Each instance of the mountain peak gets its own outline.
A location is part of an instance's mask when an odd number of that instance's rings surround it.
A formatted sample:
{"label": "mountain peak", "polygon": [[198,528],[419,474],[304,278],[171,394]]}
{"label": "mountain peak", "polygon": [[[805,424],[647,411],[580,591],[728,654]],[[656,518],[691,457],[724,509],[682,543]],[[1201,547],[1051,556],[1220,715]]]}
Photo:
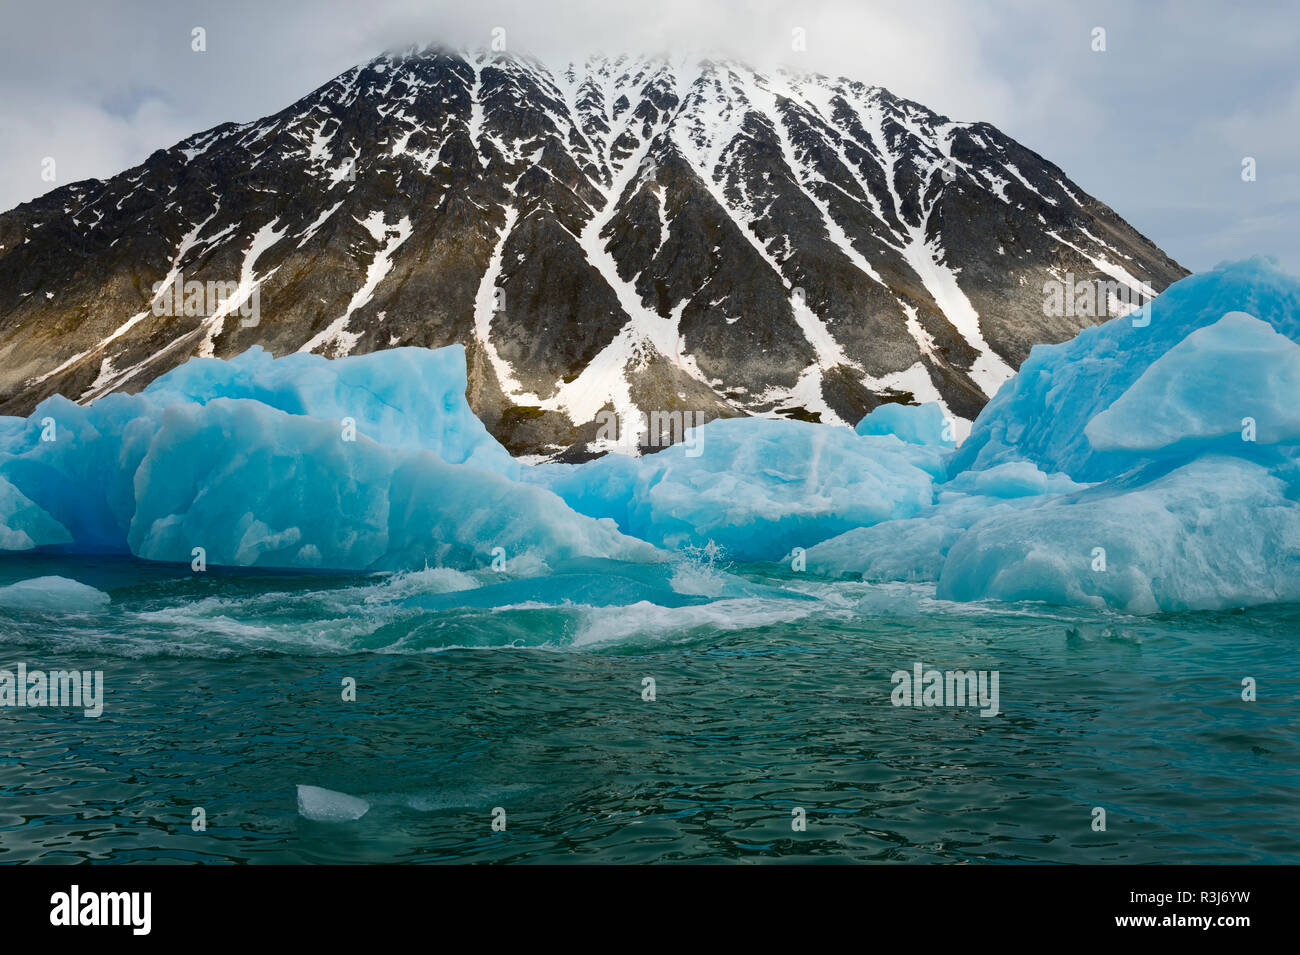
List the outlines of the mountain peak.
{"label": "mountain peak", "polygon": [[[431,44],[392,51],[346,71],[275,115],[199,132],[111,180],[65,186],[0,217],[0,410],[23,413],[55,391],[84,402],[116,390],[134,390],[193,355],[229,356],[257,343],[276,353],[356,354],[401,345],[466,345],[472,406],[501,440],[518,453],[584,455],[610,447],[600,412],[617,413],[623,447],[649,411],[781,416],[850,424],[883,401],[938,401],[957,424],[971,419],[1037,343],[1062,341],[1106,314],[1048,314],[1044,283],[1081,280],[1158,291],[1186,272],[1053,165],[985,123],[962,124],[861,81],[779,70],[762,74],[730,59],[596,55],[556,65],[514,52],[452,51]],[[209,299],[212,284],[230,294]]]}

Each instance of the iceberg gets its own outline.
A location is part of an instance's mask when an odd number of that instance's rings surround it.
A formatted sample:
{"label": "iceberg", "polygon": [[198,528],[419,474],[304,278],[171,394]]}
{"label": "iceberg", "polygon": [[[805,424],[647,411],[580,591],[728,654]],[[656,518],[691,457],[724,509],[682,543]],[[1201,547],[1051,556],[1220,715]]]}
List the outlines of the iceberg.
{"label": "iceberg", "polygon": [[4,478],[0,476],[0,551],[16,551],[29,550],[38,546],[66,543],[71,541],[72,537],[64,527]]}
{"label": "iceberg", "polygon": [[527,557],[538,563],[580,556],[640,560],[660,560],[654,547],[620,534],[612,523],[578,515],[546,489],[514,480],[521,468],[475,418],[465,399],[464,349],[456,346],[441,350],[401,349],[337,361],[307,354],[275,359],[256,347],[232,360],[194,359],[135,395],[111,394],[84,408],[58,395],[44,401],[28,419],[3,419],[0,440],[0,550],[46,548],[77,553],[128,552],[147,559],[190,563],[199,547],[206,562],[219,565],[355,570],[418,569],[428,563],[467,568]]}
{"label": "iceberg", "polygon": [[0,609],[68,613],[98,612],[111,604],[110,596],[94,587],[60,576],[43,576],[0,587]]}
{"label": "iceberg", "polygon": [[1154,465],[1155,474],[1137,476],[1130,487],[1124,482],[1110,482],[1027,509],[992,514],[973,525],[951,545],[938,582],[938,597],[955,600],[1027,600],[1115,609],[1138,614],[1183,610],[1203,610],[1300,600],[1300,508],[1295,501],[1298,486],[1257,463],[1232,456],[1206,455],[1171,469]]}
{"label": "iceberg", "polygon": [[353,571],[507,571],[494,583],[422,599],[414,605],[436,610],[497,599],[550,605],[576,596],[592,607],[642,601],[684,610],[707,601],[756,599],[725,561],[791,561],[791,572],[831,577],[931,582],[944,600],[1034,600],[1150,614],[1300,600],[1300,283],[1263,259],[1221,266],[1173,285],[1146,310],[1087,329],[1068,343],[1038,347],[979,415],[965,444],[954,450],[940,406],[879,406],[853,429],[775,418],[721,418],[695,429],[689,441],[643,457],[613,454],[582,464],[521,465],[492,438],[467,405],[464,349],[402,349],[337,359],[251,350],[230,360],[194,359],[134,395],[112,394],[86,407],[51,396],[28,418],[0,418],[0,551],[128,552],[155,561]]}
{"label": "iceberg", "polygon": [[[443,460],[517,479],[521,467],[480,423],[465,400],[466,374],[464,347],[455,345],[440,349],[401,348],[360,356],[328,359],[318,355],[294,353],[276,359],[258,345],[229,360],[194,358],[159,378],[137,395],[111,394],[84,408],[59,395],[42,402],[28,419],[6,418],[0,430],[0,476],[65,530],[63,541],[49,539],[50,525],[42,525],[43,544],[66,544],[65,550],[80,552],[126,552],[128,532],[135,509],[134,475],[170,407],[202,406],[219,398],[253,400],[297,418],[318,418],[389,447],[409,451],[428,450]],[[7,492],[0,488],[0,549],[21,550],[23,530],[9,521],[4,502]]]}
{"label": "iceberg", "polygon": [[1214,609],[1300,599],[1300,283],[1262,259],[1187,278],[1153,301],[1149,326],[1141,314],[1111,321],[1058,346],[1039,347],[978,417],[969,440],[947,461],[951,477],[936,482],[934,504],[903,520],[855,528],[807,550],[808,573],[876,580],[934,580],[938,597],[954,600],[1029,600],[1145,613]]}
{"label": "iceberg", "polygon": [[449,463],[430,451],[407,451],[386,447],[363,436],[344,439],[336,422],[289,414],[253,400],[217,398],[204,405],[173,405],[164,412],[162,423],[135,475],[136,507],[127,538],[132,553],[154,561],[190,562],[195,548],[202,547],[205,560],[221,565],[376,570],[415,569],[427,565],[467,568],[488,566],[498,554],[506,561],[525,556],[546,562],[576,557],[655,560],[655,548],[620,534],[613,523],[576,515],[554,493],[467,465]]}
{"label": "iceberg", "polygon": [[357,432],[383,445],[408,450],[430,450],[449,463],[470,465],[517,478],[521,467],[491,435],[466,402],[467,375],[464,346],[457,344],[437,349],[406,347],[332,359],[309,353],[292,353],[276,359],[258,345],[229,360],[195,358],[157,379],[144,390],[144,395],[164,406],[180,403],[204,404],[217,398],[249,398],[292,415],[354,422]]}
{"label": "iceberg", "polygon": [[579,513],[614,520],[622,532],[671,550],[717,544],[732,558],[745,561],[782,559],[796,547],[808,547],[852,528],[908,517],[932,502],[934,473],[943,469],[937,450],[909,446],[893,436],[860,437],[850,429],[783,419],[717,419],[696,429],[689,447],[679,444],[643,458],[610,455],[581,465],[541,465],[525,476],[552,489]]}
{"label": "iceberg", "polygon": [[[1084,330],[1072,340],[1054,346],[1036,345],[1016,375],[1004,384],[979,415],[970,434],[951,462],[952,473],[983,469],[1011,460],[1029,460],[1047,472],[1061,472],[1078,481],[1093,482],[1120,475],[1139,463],[1133,454],[1095,448],[1084,431],[1089,422],[1116,402],[1157,361],[1196,330],[1213,325],[1232,312],[1246,312],[1292,342],[1300,342],[1300,280],[1281,271],[1275,263],[1259,257],[1190,276],[1169,287],[1150,303],[1149,316],[1124,316]],[[1236,381],[1249,382],[1234,369],[1226,367],[1224,375]],[[1218,387],[1203,395],[1207,403],[1213,400]]]}
{"label": "iceberg", "polygon": [[1134,454],[1171,454],[1214,450],[1241,451],[1245,440],[1263,445],[1300,443],[1300,346],[1267,324],[1243,312],[1230,312],[1214,324],[1193,332],[1150,365],[1116,401],[1086,424],[1084,434],[1097,451]]}
{"label": "iceberg", "polygon": [[936,403],[927,403],[918,406],[888,403],[879,406],[858,422],[855,431],[860,435],[886,435],[891,434],[908,443],[955,448],[955,439],[952,423],[947,417],[941,406]]}

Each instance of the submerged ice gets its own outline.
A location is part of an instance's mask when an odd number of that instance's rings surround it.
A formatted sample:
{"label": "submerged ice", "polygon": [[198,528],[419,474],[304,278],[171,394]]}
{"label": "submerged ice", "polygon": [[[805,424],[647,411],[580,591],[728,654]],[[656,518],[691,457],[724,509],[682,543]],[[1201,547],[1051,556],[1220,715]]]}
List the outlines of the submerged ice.
{"label": "submerged ice", "polygon": [[670,560],[673,552],[718,553],[733,561],[787,561],[790,572],[818,577],[927,582],[946,600],[1035,600],[1139,613],[1220,608],[1300,599],[1300,283],[1261,259],[1188,277],[1155,299],[1150,310],[1105,322],[1060,345],[1038,346],[983,411],[959,449],[941,406],[883,404],[852,429],[780,419],[718,419],[697,429],[690,441],[641,458],[613,454],[582,464],[520,465],[492,437],[467,405],[464,349],[400,349],[340,359],[249,351],[233,360],[194,359],[134,395],[114,394],[83,407],[56,395],[27,418],[0,418],[0,551],[128,552],[149,560],[189,563],[198,551],[213,565],[349,570],[512,569],[500,583],[423,599],[424,609],[570,598],[597,608],[722,606],[757,599],[723,571]]}

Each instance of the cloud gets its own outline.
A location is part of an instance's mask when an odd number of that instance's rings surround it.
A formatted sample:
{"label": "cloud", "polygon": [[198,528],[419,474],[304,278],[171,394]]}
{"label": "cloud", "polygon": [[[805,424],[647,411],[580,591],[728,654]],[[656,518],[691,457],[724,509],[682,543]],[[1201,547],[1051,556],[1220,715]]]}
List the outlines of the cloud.
{"label": "cloud", "polygon": [[[505,28],[509,48],[554,61],[582,58],[592,52],[633,52],[732,56],[764,69],[779,66],[846,76],[878,84],[958,120],[987,120],[1051,160],[1187,266],[1204,269],[1222,258],[1264,252],[1300,268],[1300,238],[1276,227],[1275,210],[1293,208],[1300,195],[1300,91],[1291,65],[1297,15],[1284,4],[1256,4],[1245,14],[1230,3],[1194,0],[1176,4],[1076,3],[1017,0],[976,4],[955,0],[792,2],[788,0],[654,0],[617,6],[605,0],[478,0],[474,3],[418,0],[227,2],[218,6],[187,0],[161,5],[138,0],[108,6],[96,0],[71,0],[8,11],[0,55],[0,209],[34,197],[51,186],[39,178],[43,157],[54,156],[60,182],[112,175],[198,130],[231,120],[247,121],[276,111],[349,67],[390,48],[430,42],[484,48],[496,27]],[[1243,155],[1256,155],[1261,175],[1244,194],[1238,168]],[[191,30],[206,29],[207,52],[191,50]],[[1106,29],[1107,51],[1093,52],[1092,30]],[[791,30],[805,30],[806,51],[792,50]]]}

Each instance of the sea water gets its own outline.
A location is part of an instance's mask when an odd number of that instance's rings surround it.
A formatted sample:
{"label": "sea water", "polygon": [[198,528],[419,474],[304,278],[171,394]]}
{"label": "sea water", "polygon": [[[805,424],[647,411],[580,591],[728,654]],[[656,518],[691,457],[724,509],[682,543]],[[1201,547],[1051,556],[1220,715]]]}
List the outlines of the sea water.
{"label": "sea water", "polygon": [[[1300,607],[1133,616],[1033,604],[941,602],[933,585],[815,580],[775,564],[718,564],[698,556],[656,569],[595,560],[535,578],[436,569],[382,576],[243,572],[113,558],[17,555],[0,556],[0,670],[102,672],[103,714],[59,706],[0,706],[0,862],[614,862],[719,861],[1161,863],[1300,863],[1295,653],[1300,646]],[[998,713],[992,717],[975,705],[897,705],[895,673],[974,671],[998,675]],[[3,587],[39,577],[73,580],[87,590],[52,588],[64,602],[33,601]]]}

